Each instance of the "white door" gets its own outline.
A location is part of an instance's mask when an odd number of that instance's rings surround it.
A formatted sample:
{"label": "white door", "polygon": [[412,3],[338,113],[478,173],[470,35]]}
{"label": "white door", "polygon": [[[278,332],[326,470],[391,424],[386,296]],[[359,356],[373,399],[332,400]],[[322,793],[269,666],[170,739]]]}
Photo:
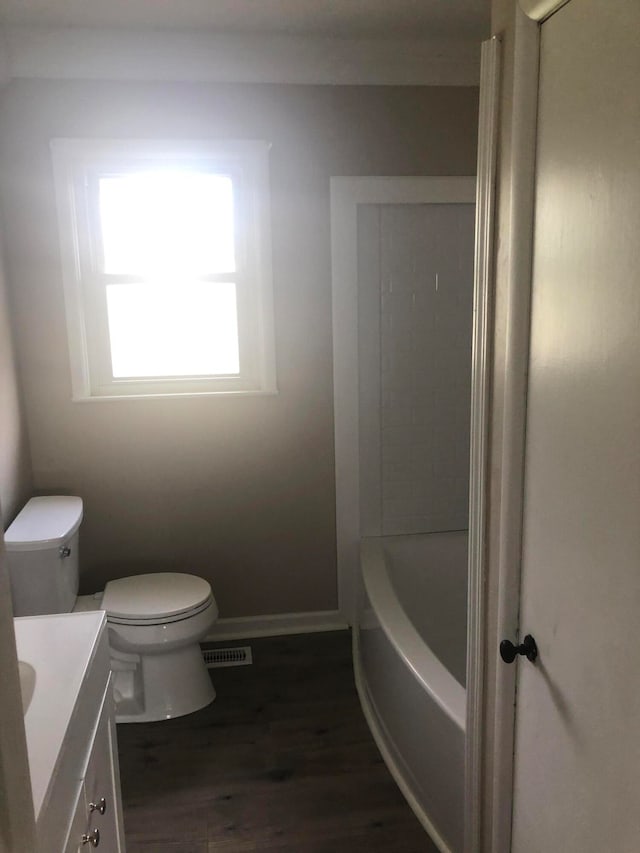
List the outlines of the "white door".
{"label": "white door", "polygon": [[528,399],[520,634],[533,633],[540,651],[536,664],[518,659],[512,850],[520,853],[637,853],[640,847],[640,0],[573,0],[542,24],[536,184],[531,354]]}

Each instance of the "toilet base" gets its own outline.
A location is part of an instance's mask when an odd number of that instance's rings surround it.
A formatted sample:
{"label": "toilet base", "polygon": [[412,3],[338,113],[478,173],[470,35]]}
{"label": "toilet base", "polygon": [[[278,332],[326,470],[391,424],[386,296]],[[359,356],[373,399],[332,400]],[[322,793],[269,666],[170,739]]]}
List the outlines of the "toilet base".
{"label": "toilet base", "polygon": [[206,707],[215,699],[216,693],[203,660],[200,645],[196,643],[171,651],[164,651],[159,654],[129,654],[112,649],[113,682],[117,723],[146,722],[166,720],[186,715]]}

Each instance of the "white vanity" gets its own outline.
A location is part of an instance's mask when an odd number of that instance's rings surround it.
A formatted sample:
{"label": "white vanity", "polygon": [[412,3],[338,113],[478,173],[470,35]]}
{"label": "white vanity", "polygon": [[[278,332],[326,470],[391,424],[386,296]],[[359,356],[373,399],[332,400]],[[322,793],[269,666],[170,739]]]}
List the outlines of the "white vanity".
{"label": "white vanity", "polygon": [[91,612],[16,618],[14,622],[23,700],[25,727],[38,841],[38,853],[76,853],[97,848],[104,853],[125,853],[116,738],[105,613],[101,610]]}

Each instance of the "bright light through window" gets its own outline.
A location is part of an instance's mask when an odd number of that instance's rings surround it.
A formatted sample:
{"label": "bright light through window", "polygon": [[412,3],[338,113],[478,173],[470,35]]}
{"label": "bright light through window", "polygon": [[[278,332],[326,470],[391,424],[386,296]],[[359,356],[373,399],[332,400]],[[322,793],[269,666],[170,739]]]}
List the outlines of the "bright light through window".
{"label": "bright light through window", "polygon": [[113,378],[231,375],[239,373],[239,352],[235,284],[221,281],[194,282],[192,277],[229,273],[235,271],[233,192],[232,181],[228,176],[199,172],[162,171],[102,177],[99,182],[99,197],[104,270],[107,275],[127,275],[143,277],[145,282],[107,285],[107,307]]}
{"label": "bright light through window", "polygon": [[192,276],[235,272],[233,189],[231,177],[202,172],[162,171],[103,177],[99,179],[99,201],[105,273],[168,277],[172,275]]}
{"label": "bright light through window", "polygon": [[114,378],[180,376],[223,375],[239,374],[239,364],[236,291],[234,283],[194,282],[177,286],[154,283],[107,285],[107,303],[113,372]]}

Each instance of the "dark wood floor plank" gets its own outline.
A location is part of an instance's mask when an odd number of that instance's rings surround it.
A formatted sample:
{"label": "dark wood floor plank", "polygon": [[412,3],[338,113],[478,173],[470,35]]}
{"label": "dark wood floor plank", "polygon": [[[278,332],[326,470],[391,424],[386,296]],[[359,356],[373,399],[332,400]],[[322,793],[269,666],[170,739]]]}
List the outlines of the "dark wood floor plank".
{"label": "dark wood floor plank", "polygon": [[160,723],[118,726],[127,853],[285,853],[378,853],[434,853],[435,848],[407,805],[388,772],[373,741],[361,711],[354,685],[348,631],[252,640],[253,666],[211,670],[218,697],[210,707],[186,717]]}
{"label": "dark wood floor plank", "polygon": [[209,848],[207,842],[181,842],[158,845],[155,841],[148,844],[144,843],[137,843],[132,847],[129,843],[127,847],[127,853],[209,853]]}

